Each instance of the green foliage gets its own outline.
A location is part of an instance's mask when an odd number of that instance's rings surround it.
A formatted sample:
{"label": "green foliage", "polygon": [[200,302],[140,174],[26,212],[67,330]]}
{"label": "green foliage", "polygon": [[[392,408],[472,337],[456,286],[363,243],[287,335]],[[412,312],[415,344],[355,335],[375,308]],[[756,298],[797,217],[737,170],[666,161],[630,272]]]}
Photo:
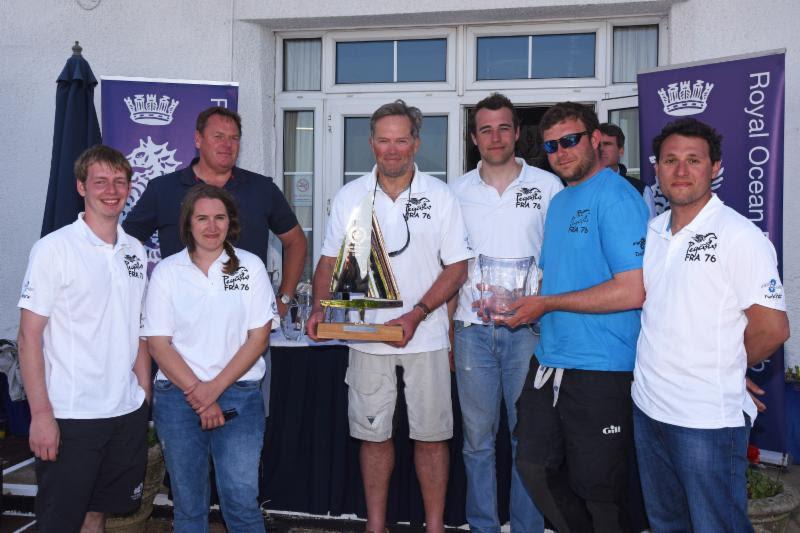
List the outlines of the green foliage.
{"label": "green foliage", "polygon": [[785,380],[788,381],[800,382],[800,365],[796,365],[793,367],[788,367],[785,374]]}
{"label": "green foliage", "polygon": [[755,467],[750,467],[747,471],[747,491],[749,499],[758,499],[771,497],[783,492],[783,483],[776,479],[769,477],[762,469]]}

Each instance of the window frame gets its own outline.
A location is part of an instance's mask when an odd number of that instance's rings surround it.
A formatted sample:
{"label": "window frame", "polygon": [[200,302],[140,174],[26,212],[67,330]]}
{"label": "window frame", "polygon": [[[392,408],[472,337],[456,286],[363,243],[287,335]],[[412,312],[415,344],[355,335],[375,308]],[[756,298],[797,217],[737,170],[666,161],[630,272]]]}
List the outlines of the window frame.
{"label": "window frame", "polygon": [[[526,24],[482,26],[467,26],[465,30],[465,53],[466,63],[464,67],[466,89],[472,91],[525,89],[529,90],[555,88],[601,87],[606,85],[607,73],[602,61],[607,56],[608,40],[608,24],[604,21],[590,21],[586,22],[561,22]],[[553,78],[541,79],[533,78],[506,80],[477,80],[477,40],[482,37],[525,36],[578,34],[595,33],[595,41],[594,76],[581,78]]]}
{"label": "window frame", "polygon": [[[325,32],[323,36],[322,92],[327,94],[358,93],[456,91],[456,28],[445,26],[433,28],[395,29],[340,31]],[[336,84],[336,44],[340,42],[385,41],[420,39],[442,39],[446,40],[445,70],[446,78],[445,82],[396,82],[341,84]]]}

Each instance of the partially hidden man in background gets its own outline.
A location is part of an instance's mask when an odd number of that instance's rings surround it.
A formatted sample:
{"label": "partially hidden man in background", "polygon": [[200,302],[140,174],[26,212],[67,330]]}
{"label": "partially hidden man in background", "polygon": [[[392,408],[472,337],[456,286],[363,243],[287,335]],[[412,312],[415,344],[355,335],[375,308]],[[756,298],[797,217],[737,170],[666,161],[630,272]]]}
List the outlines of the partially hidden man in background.
{"label": "partially hidden man in background", "polygon": [[319,300],[329,298],[331,278],[351,212],[368,195],[374,195],[374,211],[382,231],[403,304],[402,308],[367,311],[367,322],[401,325],[404,339],[396,343],[351,343],[347,374],[350,435],[362,441],[360,459],[368,516],[366,530],[377,533],[384,532],[389,483],[394,464],[394,445],[392,439],[392,422],[397,393],[396,366],[402,367],[411,439],[415,440],[415,463],[425,509],[426,531],[442,533],[444,507],[449,468],[448,440],[453,436],[453,426],[449,363],[448,317],[444,303],[454,295],[466,278],[467,259],[472,257],[458,201],[445,183],[419,170],[413,161],[420,145],[421,112],[400,100],[380,107],[371,117],[369,142],[376,161],[373,171],[345,185],[335,196],[314,280],[314,306],[307,328],[308,335],[316,340],[316,327],[323,315]]}
{"label": "partially hidden man in background", "polygon": [[37,494],[36,499],[37,530],[44,532],[104,531],[104,514],[133,512],[140,504],[147,452],[148,400],[150,392],[150,360],[140,334],[141,313],[146,284],[146,258],[142,244],[125,233],[117,223],[130,191],[131,167],[121,152],[99,144],[85,151],[74,164],[78,192],[85,200],[85,209],[75,222],[43,237],[32,249],[18,305],[21,309],[19,348],[22,376],[31,411],[30,446],[36,457]]}
{"label": "partially hidden man in background", "polygon": [[[517,420],[516,403],[528,372],[530,360],[538,340],[530,324],[522,324],[515,328],[485,323],[472,307],[474,288],[481,279],[474,279],[474,261],[470,261],[469,278],[454,301],[454,362],[463,423],[463,453],[467,478],[466,514],[471,531],[480,533],[499,532],[495,451],[495,439],[499,428],[501,399],[505,402],[509,431],[513,431]],[[514,106],[505,96],[495,93],[480,101],[470,115],[469,126],[470,135],[482,156],[477,168],[459,178],[452,187],[460,203],[474,253],[500,258],[531,257],[539,260],[546,213],[552,197],[563,188],[559,179],[550,173],[528,165],[523,159],[514,157],[515,145],[520,133],[519,123]],[[512,465],[510,495],[510,520],[512,533],[532,533],[544,531],[544,520],[525,489],[516,467]],[[516,450],[516,439],[512,437],[512,450]]]}

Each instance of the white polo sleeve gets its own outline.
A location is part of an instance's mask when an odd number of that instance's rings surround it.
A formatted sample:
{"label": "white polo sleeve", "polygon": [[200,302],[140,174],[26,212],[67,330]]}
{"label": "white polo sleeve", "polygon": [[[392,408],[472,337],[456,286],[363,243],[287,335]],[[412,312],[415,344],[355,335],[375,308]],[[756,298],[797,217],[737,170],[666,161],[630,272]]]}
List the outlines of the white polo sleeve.
{"label": "white polo sleeve", "polygon": [[471,246],[458,199],[450,189],[446,189],[446,194],[442,194],[442,212],[440,248],[440,259],[446,266],[463,260],[474,258],[475,253]]}
{"label": "white polo sleeve", "polygon": [[280,319],[278,312],[273,289],[269,280],[266,269],[260,258],[255,257],[255,261],[249,266],[251,271],[250,284],[250,289],[248,292],[247,329],[250,330],[259,328],[270,322],[268,328],[273,329],[280,326]]}
{"label": "white polo sleeve", "polygon": [[[728,261],[732,279],[732,283],[740,309],[744,310],[755,304],[782,311],[786,311],[786,306],[783,287],[777,268],[777,256],[773,244],[759,231],[754,227],[752,231],[743,231],[730,248]],[[745,250],[747,253],[736,253]]]}
{"label": "white polo sleeve", "polygon": [[49,317],[61,289],[66,283],[65,269],[70,268],[66,261],[60,257],[53,241],[49,240],[40,240],[33,247],[30,253],[26,272],[23,282],[18,307],[29,310],[41,316]]}
{"label": "white polo sleeve", "polygon": [[174,316],[172,305],[171,291],[180,286],[180,284],[174,284],[170,282],[171,275],[168,263],[160,262],[154,269],[147,288],[144,310],[143,328],[141,330],[141,335],[146,337],[153,336],[161,336],[172,337],[175,331]]}

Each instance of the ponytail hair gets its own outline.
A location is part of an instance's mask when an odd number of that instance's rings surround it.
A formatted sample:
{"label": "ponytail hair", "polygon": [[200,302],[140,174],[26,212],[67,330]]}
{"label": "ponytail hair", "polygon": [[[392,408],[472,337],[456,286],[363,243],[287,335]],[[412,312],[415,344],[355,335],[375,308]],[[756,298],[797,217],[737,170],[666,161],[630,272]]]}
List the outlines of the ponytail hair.
{"label": "ponytail hair", "polygon": [[238,239],[241,230],[235,200],[231,194],[223,188],[210,185],[204,183],[200,183],[189,190],[182,201],[179,222],[179,232],[181,240],[191,254],[196,250],[196,243],[191,232],[191,222],[196,202],[200,199],[213,199],[220,200],[225,207],[229,222],[227,234],[223,246],[230,259],[224,263],[223,273],[231,274],[238,270],[240,264],[233,245]]}

